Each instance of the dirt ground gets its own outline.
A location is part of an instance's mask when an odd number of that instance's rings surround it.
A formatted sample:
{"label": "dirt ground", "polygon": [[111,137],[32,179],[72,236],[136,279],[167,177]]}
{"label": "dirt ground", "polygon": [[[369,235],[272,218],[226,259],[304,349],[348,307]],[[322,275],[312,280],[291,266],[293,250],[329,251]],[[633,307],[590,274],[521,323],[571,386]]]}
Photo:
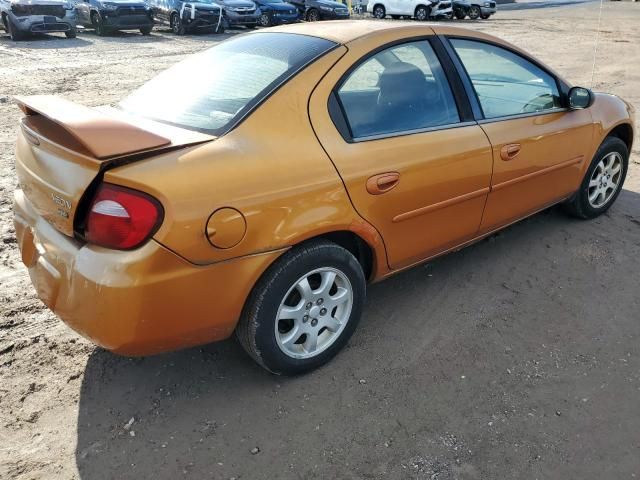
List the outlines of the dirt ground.
{"label": "dirt ground", "polygon": [[[64,326],[36,298],[16,248],[11,209],[14,180],[13,145],[19,112],[10,97],[23,94],[59,94],[91,106],[115,101],[165,67],[226,37],[211,35],[178,38],[163,30],[145,38],[136,34],[100,38],[88,32],[71,41],[57,37],[16,44],[0,39],[0,479],[45,479],[178,478],[251,479],[411,478],[424,479],[640,479],[640,151],[636,145],[625,190],[608,214],[590,223],[569,219],[555,207],[474,246],[412,270],[370,288],[363,320],[347,349],[328,366],[312,374],[292,379],[273,377],[253,364],[234,341],[143,359],[120,358],[91,345]],[[599,3],[567,7],[503,12],[486,22],[456,22],[504,37],[546,61],[576,84],[590,85]],[[594,89],[620,94],[640,108],[640,3],[605,1]]]}

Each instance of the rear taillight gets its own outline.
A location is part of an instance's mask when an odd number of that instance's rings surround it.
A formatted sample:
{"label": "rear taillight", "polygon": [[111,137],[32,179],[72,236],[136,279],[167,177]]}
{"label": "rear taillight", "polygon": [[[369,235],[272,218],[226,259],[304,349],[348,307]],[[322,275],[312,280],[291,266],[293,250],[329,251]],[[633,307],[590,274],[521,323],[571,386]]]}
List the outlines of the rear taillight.
{"label": "rear taillight", "polygon": [[109,248],[126,250],[138,247],[153,235],[162,221],[163,211],[161,204],[155,199],[149,195],[138,191],[115,185],[104,183],[99,187],[90,207],[85,225],[85,239],[90,243]]}

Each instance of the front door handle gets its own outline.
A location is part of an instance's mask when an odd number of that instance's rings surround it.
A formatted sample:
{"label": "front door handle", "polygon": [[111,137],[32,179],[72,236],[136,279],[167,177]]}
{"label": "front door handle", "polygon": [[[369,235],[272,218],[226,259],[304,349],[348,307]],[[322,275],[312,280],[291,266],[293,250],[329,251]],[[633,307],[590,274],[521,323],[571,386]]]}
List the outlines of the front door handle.
{"label": "front door handle", "polygon": [[514,159],[519,153],[521,149],[521,144],[507,144],[501,148],[500,155],[502,160],[507,161]]}
{"label": "front door handle", "polygon": [[385,193],[389,191],[398,185],[400,176],[399,172],[388,172],[386,173],[378,174],[371,177],[367,180],[366,184],[366,188],[369,193],[373,195],[379,195]]}

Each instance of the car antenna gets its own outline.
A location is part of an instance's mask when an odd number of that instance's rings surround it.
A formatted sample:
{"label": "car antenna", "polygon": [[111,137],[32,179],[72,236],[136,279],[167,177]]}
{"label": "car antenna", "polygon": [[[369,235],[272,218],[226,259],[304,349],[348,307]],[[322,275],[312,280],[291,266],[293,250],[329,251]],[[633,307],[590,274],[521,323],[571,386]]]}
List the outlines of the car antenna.
{"label": "car antenna", "polygon": [[600,5],[598,21],[594,50],[592,70],[591,83],[591,87],[593,90],[594,82],[595,71],[596,65],[597,53],[599,41],[601,22],[602,17],[603,5],[604,0],[600,0]]}

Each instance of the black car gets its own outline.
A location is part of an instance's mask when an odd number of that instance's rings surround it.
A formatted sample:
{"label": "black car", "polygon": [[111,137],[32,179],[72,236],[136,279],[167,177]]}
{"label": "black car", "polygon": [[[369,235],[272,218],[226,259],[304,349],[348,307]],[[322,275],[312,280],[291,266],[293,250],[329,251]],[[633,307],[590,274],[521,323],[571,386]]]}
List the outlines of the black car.
{"label": "black car", "polygon": [[281,0],[254,0],[260,10],[259,24],[264,27],[292,23],[299,21],[299,12],[296,6]]}
{"label": "black car", "polygon": [[182,35],[188,32],[209,31],[220,33],[224,33],[225,23],[223,17],[223,8],[212,0],[199,0],[194,2],[177,0],[149,0],[155,20],[160,23],[168,24],[174,33],[178,35]]}
{"label": "black car", "polygon": [[328,0],[290,0],[293,4],[297,6],[303,18],[308,21],[330,20],[341,19],[346,19],[350,18],[350,12],[346,5],[339,2]]}
{"label": "black car", "polygon": [[93,28],[98,35],[105,35],[112,31],[125,30],[139,30],[142,34],[147,35],[152,31],[153,25],[153,16],[151,10],[143,0],[83,0],[76,3],[77,19],[77,24],[86,27]]}

